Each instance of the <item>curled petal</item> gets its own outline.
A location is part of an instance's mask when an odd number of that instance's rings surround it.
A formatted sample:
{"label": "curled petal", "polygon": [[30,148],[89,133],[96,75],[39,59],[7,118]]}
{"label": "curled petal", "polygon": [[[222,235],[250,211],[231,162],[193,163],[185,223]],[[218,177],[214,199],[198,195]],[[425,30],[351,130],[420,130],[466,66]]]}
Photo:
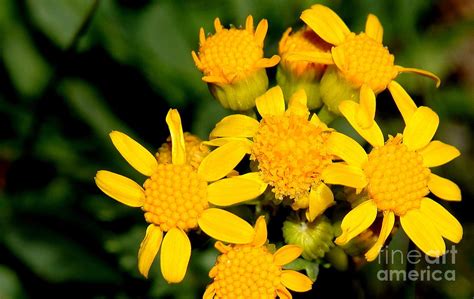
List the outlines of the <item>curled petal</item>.
{"label": "curled petal", "polygon": [[211,138],[222,137],[253,137],[258,129],[259,125],[258,121],[248,116],[240,114],[236,114],[225,117],[221,120],[216,126],[210,135]]}
{"label": "curled petal", "polygon": [[142,187],[132,180],[126,177],[107,171],[102,170],[97,172],[95,179],[96,184],[102,192],[114,199],[128,206],[135,207],[139,207],[143,206],[144,200],[144,191]]}
{"label": "curled petal", "polygon": [[274,264],[281,266],[285,265],[293,261],[299,257],[303,251],[303,250],[300,246],[294,245],[285,245],[276,251],[273,256],[274,260]]}
{"label": "curled petal", "polygon": [[330,188],[325,184],[321,182],[317,187],[313,187],[310,192],[309,197],[309,211],[307,217],[310,222],[323,213],[324,211],[335,203],[333,194]]}
{"label": "curled petal", "polygon": [[383,39],[383,28],[379,20],[375,15],[371,14],[369,14],[366,21],[365,32],[367,35],[375,40],[380,43],[382,43]]}
{"label": "curled petal", "polygon": [[146,235],[141,244],[138,254],[138,267],[140,272],[144,277],[148,278],[149,270],[159,250],[162,241],[163,233],[159,227],[154,225],[155,224],[150,224],[147,228]]}
{"label": "curled petal", "polygon": [[376,259],[381,249],[385,243],[385,242],[389,236],[393,228],[395,220],[395,216],[393,212],[389,211],[384,211],[384,215],[382,225],[378,239],[365,255],[367,261],[372,261]]}
{"label": "curled petal", "polygon": [[209,208],[204,211],[198,221],[199,227],[209,236],[217,240],[237,244],[249,244],[254,238],[255,232],[251,225],[239,217],[227,211],[216,208]]}
{"label": "curled petal", "polygon": [[352,165],[361,168],[368,158],[367,154],[360,144],[351,138],[341,133],[337,132],[332,132],[329,138],[326,143],[330,153],[334,155],[339,157],[350,165]]}
{"label": "curled petal", "polygon": [[393,80],[389,83],[388,88],[395,102],[395,103],[403,117],[405,124],[409,122],[408,121],[413,115],[417,108],[416,104],[407,92],[403,88],[400,84]]}
{"label": "curled petal", "polygon": [[271,115],[276,115],[274,116],[282,115],[285,111],[285,103],[283,94],[282,89],[278,86],[271,88],[261,96],[257,97],[256,102],[256,106],[260,115],[264,118]]}
{"label": "curled petal", "polygon": [[377,207],[372,200],[367,200],[356,207],[349,212],[343,219],[341,226],[342,233],[335,241],[336,244],[341,245],[345,244],[368,228],[374,222],[377,215]]}
{"label": "curled petal", "polygon": [[422,148],[426,146],[432,139],[438,127],[439,123],[439,117],[434,111],[427,107],[422,106],[417,109],[407,123],[403,133],[403,143],[411,150],[417,150]]}
{"label": "curled petal", "polygon": [[338,45],[342,43],[346,38],[350,31],[342,19],[333,11],[329,8],[323,5],[315,4],[311,8],[304,11],[303,12],[300,18],[318,35],[325,41],[334,45]]}
{"label": "curled petal", "polygon": [[151,176],[155,170],[158,164],[154,156],[150,152],[137,142],[124,133],[117,131],[112,131],[109,135],[113,143],[116,148],[124,158],[131,166],[144,175]]}
{"label": "curled petal", "polygon": [[180,115],[176,109],[170,109],[166,117],[166,121],[170,132],[172,144],[172,163],[179,165],[186,163],[186,154],[184,138],[183,132]]}
{"label": "curled petal", "polygon": [[312,283],[313,283],[307,276],[295,271],[291,270],[283,270],[281,274],[281,281],[284,286],[291,290],[298,292],[304,292],[309,291],[312,287]]}

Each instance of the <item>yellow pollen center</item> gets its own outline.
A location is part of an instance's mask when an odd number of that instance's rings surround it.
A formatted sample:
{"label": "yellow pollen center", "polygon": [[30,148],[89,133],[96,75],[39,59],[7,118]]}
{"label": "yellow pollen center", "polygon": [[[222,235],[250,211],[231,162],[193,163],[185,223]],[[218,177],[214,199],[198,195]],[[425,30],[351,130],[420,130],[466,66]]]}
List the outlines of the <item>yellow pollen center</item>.
{"label": "yellow pollen center", "polygon": [[343,63],[336,61],[337,66],[341,69],[345,77],[355,85],[360,86],[366,84],[376,93],[384,90],[391,81],[396,77],[398,73],[394,65],[394,57],[382,44],[371,38],[364,33],[360,33],[349,37],[340,45],[333,50],[342,54]]}
{"label": "yellow pollen center", "polygon": [[223,29],[212,36],[208,37],[205,42],[201,46],[199,50],[199,57],[202,64],[203,71],[205,75],[220,76],[227,78],[233,74],[244,72],[252,71],[255,65],[263,56],[263,49],[257,42],[253,34],[246,30],[242,29],[230,28],[232,29]]}
{"label": "yellow pollen center", "polygon": [[219,256],[215,265],[211,272],[211,276],[214,280],[215,294],[215,298],[276,298],[276,290],[280,284],[281,268],[273,263],[273,256],[264,246],[256,247],[247,245],[241,246],[236,245],[229,251]]}
{"label": "yellow pollen center", "polygon": [[190,165],[159,164],[154,174],[144,182],[145,194],[145,202],[143,206],[146,221],[154,224],[160,227],[165,232],[175,227],[181,228],[186,231],[197,227],[197,221],[204,210],[208,208],[207,193],[207,182],[202,179]]}
{"label": "yellow pollen center", "polygon": [[401,144],[401,134],[398,137],[392,138],[383,146],[379,148],[374,148],[369,155],[368,161],[365,166],[364,170],[369,182],[368,187],[369,196],[376,204],[380,210],[390,210],[399,216],[403,216],[408,210],[420,207],[421,199],[429,193],[428,184],[430,169],[423,166],[423,158],[419,153],[409,150],[406,145]]}
{"label": "yellow pollen center", "polygon": [[329,136],[329,133],[321,128],[309,122],[305,117],[290,114],[286,114],[281,116],[268,116],[263,119],[257,132],[253,139],[254,143],[252,147],[252,152],[251,159],[256,160],[263,179],[267,183],[273,186],[273,191],[278,199],[283,199],[284,195],[296,200],[308,195],[310,188],[320,180],[320,174],[325,167],[332,162],[331,157],[326,151],[325,142]]}

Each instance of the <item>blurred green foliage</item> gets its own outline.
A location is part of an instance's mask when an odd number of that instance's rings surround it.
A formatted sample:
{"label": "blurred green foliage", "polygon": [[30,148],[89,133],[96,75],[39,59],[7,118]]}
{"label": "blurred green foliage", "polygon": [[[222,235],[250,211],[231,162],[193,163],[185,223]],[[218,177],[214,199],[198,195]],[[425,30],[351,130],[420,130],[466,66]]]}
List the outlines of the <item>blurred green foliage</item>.
{"label": "blurred green foliage", "polygon": [[[191,235],[194,250],[187,276],[182,285],[169,285],[160,277],[158,257],[147,281],[137,272],[137,250],[146,230],[142,212],[122,206],[99,192],[92,179],[98,169],[110,169],[141,181],[144,179],[131,170],[111,145],[107,134],[117,128],[128,133],[150,149],[157,149],[168,135],[164,117],[170,107],[180,109],[185,129],[205,138],[218,120],[229,113],[213,100],[193,63],[190,52],[198,48],[198,31],[201,26],[213,33],[213,19],[219,16],[224,24],[241,25],[248,14],[269,20],[269,31],[266,41],[266,57],[275,54],[281,33],[289,26],[300,26],[299,13],[316,1],[301,0],[159,1],[133,0],[0,0],[0,298],[33,298],[42,296],[84,298],[198,298],[209,281],[207,274],[217,255],[207,237],[197,234]],[[446,205],[462,223],[465,231],[464,239],[458,247],[457,278],[455,282],[419,282],[412,284],[381,282],[376,280],[375,272],[380,265],[374,263],[346,272],[322,268],[313,291],[302,297],[416,297],[472,298],[474,277],[473,240],[474,158],[473,140],[474,116],[473,5],[471,1],[443,0],[436,1],[414,0],[387,1],[348,0],[344,1],[321,1],[334,9],[355,32],[362,31],[367,13],[377,14],[384,26],[384,42],[395,55],[397,64],[422,68],[438,73],[444,82],[437,91],[430,81],[418,76],[402,75],[398,79],[419,105],[429,105],[441,116],[441,125],[436,137],[459,148],[464,155],[437,171],[459,183],[463,191],[463,202]],[[400,117],[388,95],[382,92],[378,101],[378,117],[384,132],[393,134],[402,128]],[[401,232],[391,244],[391,248],[406,248],[406,237]],[[337,120],[335,128],[356,136],[345,121]],[[270,227],[278,234],[280,227]]]}

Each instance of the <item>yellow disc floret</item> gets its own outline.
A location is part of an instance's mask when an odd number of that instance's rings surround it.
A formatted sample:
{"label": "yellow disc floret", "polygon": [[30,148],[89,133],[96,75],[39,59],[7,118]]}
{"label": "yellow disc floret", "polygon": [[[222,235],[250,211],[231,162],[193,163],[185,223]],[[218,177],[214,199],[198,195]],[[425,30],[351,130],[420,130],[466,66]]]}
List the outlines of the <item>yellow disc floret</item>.
{"label": "yellow disc floret", "polygon": [[275,298],[277,289],[281,282],[281,267],[274,264],[272,255],[265,246],[256,247],[245,245],[243,246],[237,246],[229,247],[229,251],[219,256],[215,266],[210,272],[210,276],[214,279],[215,298]]}
{"label": "yellow disc floret", "polygon": [[208,208],[207,193],[207,182],[200,177],[191,165],[158,164],[156,171],[144,184],[145,192],[145,201],[143,206],[146,221],[154,224],[160,227],[165,232],[174,227],[180,228],[186,231],[197,227],[197,220],[203,211]]}
{"label": "yellow disc floret", "polygon": [[[194,169],[198,168],[201,162],[210,152],[209,148],[206,145],[202,144],[202,140],[198,137],[188,132],[184,132],[184,136],[186,155],[186,162],[191,165]],[[155,155],[157,159],[158,163],[168,164],[172,164],[172,150],[171,137],[168,137],[166,142],[162,144]]]}
{"label": "yellow disc floret", "polygon": [[223,29],[207,39],[205,43],[200,47],[199,56],[204,74],[209,74],[221,76],[229,79],[234,74],[240,72],[247,72],[253,70],[257,61],[263,57],[263,48],[257,44],[252,33],[246,30],[240,30],[236,28]]}
{"label": "yellow disc floret", "polygon": [[346,78],[350,81],[357,87],[367,84],[375,93],[379,92],[385,89],[390,82],[397,76],[398,72],[394,64],[394,56],[381,43],[376,41],[364,33],[361,33],[347,38],[343,43],[335,48],[333,54],[336,53],[335,61],[338,66]]}
{"label": "yellow disc floret", "polygon": [[407,146],[401,143],[402,136],[398,135],[394,138],[390,138],[384,146],[378,148],[374,148],[368,156],[368,161],[364,168],[364,171],[369,181],[368,190],[370,196],[380,210],[390,210],[399,216],[403,216],[408,210],[412,209],[419,208],[422,198],[429,193],[428,184],[430,172],[429,168],[423,166],[423,159],[420,153],[409,150]]}
{"label": "yellow disc floret", "polygon": [[287,113],[287,114],[279,116],[268,116],[263,119],[257,132],[253,139],[254,143],[252,147],[251,159],[256,160],[264,181],[273,186],[273,191],[276,197],[282,199],[285,195],[295,200],[307,196],[311,187],[315,184],[319,182],[321,172],[332,160],[325,147],[325,142],[330,133],[308,121],[306,117]]}

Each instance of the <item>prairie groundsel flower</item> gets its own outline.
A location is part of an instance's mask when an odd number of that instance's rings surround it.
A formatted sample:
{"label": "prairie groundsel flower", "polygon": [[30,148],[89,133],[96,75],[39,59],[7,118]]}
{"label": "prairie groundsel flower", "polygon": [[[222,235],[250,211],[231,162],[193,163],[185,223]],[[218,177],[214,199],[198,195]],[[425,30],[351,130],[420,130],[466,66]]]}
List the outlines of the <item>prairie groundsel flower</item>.
{"label": "prairie groundsel flower", "polygon": [[228,29],[223,28],[218,17],[213,21],[216,33],[206,38],[203,27],[200,29],[199,38],[200,47],[198,53],[192,51],[192,56],[197,67],[204,75],[201,79],[208,83],[209,88],[214,97],[226,108],[239,111],[245,111],[255,106],[255,98],[263,94],[268,89],[268,78],[265,69],[276,65],[280,60],[279,56],[275,55],[270,58],[264,58],[263,44],[268,28],[268,22],[264,19],[260,21],[255,30],[252,16],[247,16],[245,28],[240,29],[232,27]]}
{"label": "prairie groundsel flower", "polygon": [[267,229],[264,217],[262,215],[257,221],[255,227],[255,236],[253,240],[246,244],[232,244],[226,245],[221,242],[215,244],[216,249],[222,254],[218,257],[215,265],[210,271],[209,276],[214,280],[207,288],[203,296],[204,299],[221,298],[277,298],[293,298],[288,289],[298,292],[306,292],[312,288],[312,282],[307,276],[295,271],[282,269],[283,266],[293,261],[301,255],[302,250],[299,246],[293,245],[287,245],[280,248],[273,254],[267,245]]}
{"label": "prairie groundsel flower", "polygon": [[314,109],[318,108],[322,105],[319,84],[320,79],[326,68],[325,64],[303,61],[287,60],[288,55],[294,52],[329,52],[331,45],[323,40],[309,28],[304,27],[299,30],[292,33],[292,28],[288,28],[283,35],[279,43],[279,53],[281,61],[278,67],[276,78],[278,84],[282,89],[286,100],[299,89],[304,89],[306,93],[308,102],[308,109]]}
{"label": "prairie groundsel flower", "polygon": [[332,164],[333,155],[329,153],[332,147],[338,147],[338,142],[328,143],[333,130],[328,128],[315,114],[310,119],[304,89],[297,92],[289,99],[288,109],[285,111],[285,102],[281,88],[277,86],[268,90],[265,94],[256,99],[256,104],[258,111],[262,117],[261,121],[239,114],[227,116],[218,123],[210,135],[211,140],[208,144],[220,147],[208,154],[207,160],[223,160],[227,158],[228,170],[232,169],[241,161],[245,154],[250,154],[250,158],[258,163],[258,174],[263,181],[271,186],[276,198],[282,200],[289,197],[294,202],[292,208],[297,209],[307,209],[306,217],[311,221],[324,212],[325,209],[334,203],[332,191],[321,179],[321,174],[327,166]]}
{"label": "prairie groundsel flower", "polygon": [[440,85],[440,79],[430,72],[418,69],[399,66],[394,64],[394,57],[382,43],[383,33],[383,28],[375,15],[369,14],[366,22],[365,31],[359,34],[352,33],[346,25],[335,12],[325,6],[317,4],[302,12],[301,18],[311,29],[325,41],[333,46],[330,52],[322,52],[318,51],[294,53],[290,58],[294,60],[301,60],[324,64],[329,66],[321,81],[321,92],[323,100],[330,112],[339,114],[338,106],[341,101],[350,100],[358,102],[356,114],[356,120],[361,127],[368,128],[373,124],[375,113],[375,95],[388,88],[396,104],[402,113],[405,108],[415,105],[413,101],[405,91],[394,79],[402,72],[412,72],[428,77],[436,81],[436,86]]}
{"label": "prairie groundsel flower", "polygon": [[442,200],[461,201],[461,189],[453,182],[432,173],[429,168],[445,164],[461,154],[456,148],[436,140],[431,141],[437,129],[439,122],[437,114],[427,107],[419,107],[406,117],[407,122],[403,133],[389,138],[385,143],[382,133],[376,122],[370,129],[364,129],[356,123],[356,103],[349,101],[341,104],[341,111],[357,132],[374,147],[368,156],[360,145],[350,138],[334,135],[333,138],[339,138],[344,145],[345,152],[334,153],[346,161],[347,165],[335,165],[327,168],[323,176],[326,182],[346,185],[351,182],[356,185],[359,192],[367,192],[368,199],[357,206],[344,217],[341,225],[342,233],[335,241],[337,245],[344,245],[369,227],[376,220],[378,210],[384,215],[377,242],[364,254],[368,261],[374,260],[394,227],[395,217],[399,217],[401,226],[411,240],[429,256],[437,257],[445,253],[446,249],[443,237],[455,243],[461,240],[463,232],[461,225],[447,210],[427,196],[431,192]]}
{"label": "prairie groundsel flower", "polygon": [[[255,179],[251,175],[222,179],[227,173],[220,171],[219,165],[210,163],[204,157],[196,170],[186,156],[185,140],[178,111],[173,109],[168,112],[166,119],[171,135],[171,163],[159,163],[155,157],[141,145],[123,133],[115,131],[110,134],[113,144],[129,164],[139,172],[148,177],[142,187],[128,178],[105,170],[98,171],[95,180],[97,185],[105,194],[122,203],[132,207],[141,207],[145,214],[145,219],[149,224],[138,254],[138,266],[140,273],[147,277],[153,261],[161,246],[161,270],[164,278],[170,283],[178,283],[184,278],[191,253],[191,246],[187,233],[191,230],[201,229],[210,236],[218,240],[235,243],[247,243],[254,238],[254,230],[247,222],[227,211],[211,207],[211,204],[227,205],[221,199],[228,201],[231,199],[234,203],[251,199],[264,192],[266,185]],[[216,174],[212,180],[206,179],[209,173]]]}

